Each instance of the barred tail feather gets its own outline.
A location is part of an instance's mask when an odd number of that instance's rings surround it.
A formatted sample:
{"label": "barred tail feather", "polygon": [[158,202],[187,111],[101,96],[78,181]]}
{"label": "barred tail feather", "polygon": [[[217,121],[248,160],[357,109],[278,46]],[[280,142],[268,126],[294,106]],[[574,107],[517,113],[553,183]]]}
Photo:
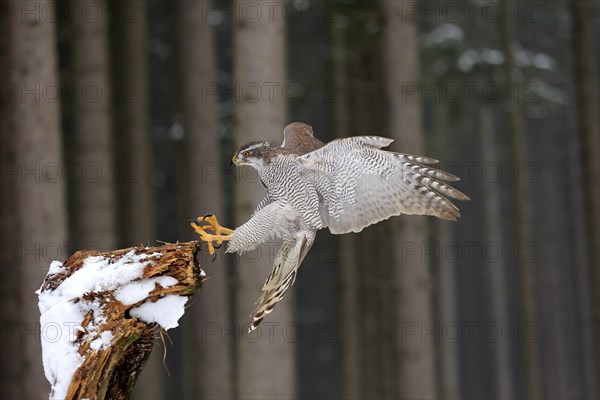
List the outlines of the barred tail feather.
{"label": "barred tail feather", "polygon": [[[307,235],[301,233],[295,242],[289,241],[284,242],[275,259],[273,270],[265,282],[262,288],[263,292],[257,303],[258,305],[252,316],[252,321],[248,330],[250,332],[257,328],[257,327],[267,315],[271,313],[277,303],[284,298],[287,291],[294,283],[297,273],[299,267],[310,248],[312,244],[308,242]],[[314,234],[310,236],[314,237]]]}

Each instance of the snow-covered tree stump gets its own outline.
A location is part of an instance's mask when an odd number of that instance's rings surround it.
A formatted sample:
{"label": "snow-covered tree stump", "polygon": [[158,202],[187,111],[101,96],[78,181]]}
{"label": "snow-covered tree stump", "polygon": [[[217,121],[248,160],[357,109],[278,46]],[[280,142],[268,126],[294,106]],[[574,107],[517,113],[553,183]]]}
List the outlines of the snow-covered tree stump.
{"label": "snow-covered tree stump", "polygon": [[101,253],[94,251],[79,251],[63,263],[53,261],[41,288],[38,292],[44,369],[47,378],[52,385],[51,398],[83,399],[122,399],[128,397],[151,351],[158,331],[176,327],[189,297],[199,289],[205,275],[195,259],[200,247],[198,241],[156,247],[136,247]]}

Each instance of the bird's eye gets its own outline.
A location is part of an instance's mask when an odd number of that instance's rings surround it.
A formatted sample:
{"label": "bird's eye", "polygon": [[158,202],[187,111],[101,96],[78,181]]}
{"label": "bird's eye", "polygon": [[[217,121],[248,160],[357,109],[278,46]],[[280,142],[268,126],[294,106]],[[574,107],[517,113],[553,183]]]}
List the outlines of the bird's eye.
{"label": "bird's eye", "polygon": [[249,152],[247,151],[245,151],[241,154],[245,157],[248,157],[249,156]]}

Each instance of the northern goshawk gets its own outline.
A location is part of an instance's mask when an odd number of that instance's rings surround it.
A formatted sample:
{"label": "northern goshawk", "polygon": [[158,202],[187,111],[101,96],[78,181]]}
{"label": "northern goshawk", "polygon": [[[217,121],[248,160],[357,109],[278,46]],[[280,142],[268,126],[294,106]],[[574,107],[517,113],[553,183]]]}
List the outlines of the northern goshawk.
{"label": "northern goshawk", "polygon": [[228,240],[227,253],[241,253],[252,250],[275,237],[283,242],[275,258],[273,270],[265,282],[249,330],[253,330],[284,296],[289,287],[293,284],[299,267],[314,241],[317,230],[328,227],[332,234],[359,232],[370,225],[397,215],[406,214],[431,215],[444,220],[456,220],[460,215],[458,208],[447,199],[468,200],[466,195],[444,183],[458,181],[459,177],[424,165],[438,163],[435,159],[380,150],[392,143],[392,139],[374,136],[358,136],[335,140],[325,144],[315,138],[311,127],[295,121],[284,129],[284,141],[279,148],[267,142],[252,142],[240,147],[233,157],[236,166],[247,165],[255,168],[267,192],[250,219],[235,230],[221,227],[214,216],[198,218],[191,225],[208,245],[209,253],[214,254],[214,245]]}

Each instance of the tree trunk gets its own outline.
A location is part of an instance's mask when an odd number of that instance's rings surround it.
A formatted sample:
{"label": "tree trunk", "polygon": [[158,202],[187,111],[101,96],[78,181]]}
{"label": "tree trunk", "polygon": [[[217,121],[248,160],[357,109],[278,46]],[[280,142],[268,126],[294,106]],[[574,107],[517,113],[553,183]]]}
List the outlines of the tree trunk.
{"label": "tree trunk", "polygon": [[[398,336],[400,398],[436,398],[434,355],[434,344],[428,335],[421,341],[425,329],[432,329],[429,267],[420,252],[427,242],[426,219],[421,216],[404,216],[393,220],[394,265],[397,269],[396,283],[399,295],[397,300]],[[406,94],[407,85],[415,85],[420,82],[419,67],[419,54],[416,23],[410,15],[404,14],[407,1],[383,1],[382,5],[386,21],[384,30],[385,72],[389,113],[389,131],[395,140],[396,149],[409,153],[422,154],[422,114],[420,97]],[[411,256],[407,254],[408,246],[417,252]],[[408,334],[408,329],[417,330],[416,334]]]}
{"label": "tree trunk", "polygon": [[[510,292],[506,282],[506,264],[501,256],[497,262],[488,264],[493,316],[496,323],[508,332],[510,321],[508,315],[508,303],[506,294]],[[489,182],[484,182],[486,226],[486,242],[496,244],[501,248],[506,248],[503,238],[503,228],[501,212],[501,189],[498,182]],[[495,367],[498,387],[496,396],[500,398],[514,398],[514,388],[512,370],[511,349],[509,335],[505,335],[494,346],[496,361]],[[480,130],[482,138],[482,150],[484,166],[494,163],[499,163],[496,150],[499,146],[494,139],[494,113],[490,106],[483,104],[480,108]]]}
{"label": "tree trunk", "polygon": [[[585,398],[585,377],[582,363],[586,347],[580,347],[585,327],[580,318],[581,305],[576,300],[575,285],[577,274],[573,256],[561,246],[569,247],[569,223],[574,217],[560,212],[569,208],[565,196],[555,195],[568,186],[558,178],[541,180],[536,186],[536,192],[542,194],[539,199],[543,199],[534,211],[545,221],[542,229],[535,234],[536,242],[542,250],[539,256],[539,264],[543,266],[543,273],[535,275],[541,289],[539,295],[546,300],[539,304],[540,335],[547,344],[540,353],[541,379],[544,383],[541,394],[546,397],[552,394],[563,399],[574,399]],[[561,121],[557,116],[551,115],[538,124],[540,132],[545,132],[543,141],[536,148],[536,153],[543,164],[542,170],[554,177],[560,177],[564,172],[565,146],[557,143],[565,144],[565,138],[554,129]],[[579,323],[581,329],[570,329]],[[570,190],[574,191],[578,183],[574,183]],[[574,266],[566,269],[565,265]]]}
{"label": "tree trunk", "polygon": [[582,165],[585,208],[587,215],[587,230],[591,265],[600,268],[600,247],[596,244],[600,243],[600,185],[590,185],[589,182],[598,182],[600,178],[600,123],[597,113],[600,101],[598,92],[597,59],[593,39],[593,4],[583,1],[575,1],[571,3],[574,23],[573,28],[573,43],[576,74],[578,115]]}
{"label": "tree trunk", "polygon": [[[2,254],[0,258],[0,320],[6,329],[0,355],[0,363],[3,367],[0,377],[0,398],[19,398],[25,395],[20,391],[26,381],[22,346],[20,323],[20,319],[22,315],[19,291],[21,286],[20,252],[19,239],[16,235],[18,224],[16,212],[18,206],[15,197],[16,188],[19,182],[19,167],[16,161],[14,147],[15,138],[11,131],[12,109],[15,103],[20,101],[18,90],[15,94],[6,96],[0,103],[0,163],[2,171],[2,196],[0,196],[0,242]],[[11,31],[8,24],[7,18],[0,18],[0,81],[7,85],[11,84],[11,68],[8,64],[9,59],[8,52],[11,44],[9,40]]]}
{"label": "tree trunk", "polygon": [[21,297],[16,323],[21,337],[15,349],[22,356],[7,363],[20,369],[12,376],[21,389],[12,391],[12,395],[22,398],[46,398],[48,391],[42,370],[40,346],[37,341],[39,326],[37,300],[32,294],[42,281],[50,258],[59,258],[64,255],[67,236],[65,192],[65,172],[62,155],[59,98],[56,51],[55,9],[49,1],[20,1],[20,8],[31,10],[40,9],[47,10],[43,17],[38,13],[26,14],[15,12],[5,17],[7,22],[7,72],[8,82],[18,85],[16,95],[6,98],[8,110],[6,124],[14,142],[14,158],[19,168],[14,187],[15,193],[15,230],[10,235],[16,243],[17,255],[11,270],[20,272],[22,278],[17,288]]}
{"label": "tree trunk", "polygon": [[[218,138],[217,95],[207,95],[216,89],[215,56],[213,30],[206,17],[206,6],[212,6],[212,2],[200,2],[178,1],[177,6],[177,15],[179,30],[179,61],[181,78],[180,87],[185,130],[185,152],[187,180],[186,186],[185,208],[189,217],[194,218],[210,213],[220,217],[224,214],[223,197],[221,192],[223,172],[220,161],[220,148]],[[232,399],[232,389],[231,350],[234,342],[222,339],[222,334],[229,324],[229,285],[227,269],[220,255],[211,265],[211,284],[202,291],[203,299],[192,306],[195,320],[187,348],[197,347],[195,351],[188,352],[185,370],[190,369],[193,374],[190,378],[193,398]],[[186,236],[193,236],[193,231],[186,225]],[[207,252],[201,252],[202,257],[207,259]]]}
{"label": "tree trunk", "polygon": [[598,305],[600,301],[600,241],[600,187],[597,183],[600,179],[600,124],[597,113],[600,103],[598,88],[598,63],[597,50],[594,46],[593,31],[592,24],[597,13],[592,12],[593,4],[583,1],[571,1],[573,20],[573,45],[574,51],[579,133],[579,144],[581,151],[581,178],[583,194],[589,269],[581,265],[577,266],[580,285],[580,299],[582,320],[585,321],[582,330],[582,340],[586,348],[590,348],[594,350],[584,355],[585,387],[587,397],[594,398],[598,397],[599,389],[597,377],[600,372],[599,359],[598,361],[600,330],[600,308],[596,307],[592,310],[592,305]]}
{"label": "tree trunk", "polygon": [[[436,320],[440,327],[451,327],[456,325],[459,320],[458,294],[459,288],[457,275],[460,267],[460,263],[450,259],[442,254],[438,266],[437,278],[439,282],[436,305],[438,312]],[[460,366],[460,343],[455,340],[446,340],[442,339],[439,344],[437,357],[439,378],[439,397],[443,399],[463,399],[461,384],[462,372]],[[432,130],[436,147],[440,152],[432,153],[445,158],[450,152],[441,150],[450,148],[450,133],[453,128],[449,124],[449,107],[446,102],[434,103]],[[447,244],[456,241],[455,226],[444,221],[435,221],[432,235],[439,244],[439,248],[443,248]]]}
{"label": "tree trunk", "polygon": [[[520,255],[517,259],[517,267],[520,274],[519,282],[521,299],[520,322],[524,324],[537,322],[538,313],[535,296],[535,287],[534,266],[526,262],[526,257]],[[530,229],[530,220],[531,215],[528,205],[528,196],[523,178],[517,176],[514,183],[516,221],[516,246],[522,250],[532,242],[532,233]],[[512,52],[513,48],[516,43],[515,24],[511,16],[514,9],[514,4],[512,0],[506,0],[502,2],[503,10],[503,17],[501,26],[506,60],[507,89],[511,88],[514,83],[518,81],[518,72]],[[513,163],[517,168],[524,165],[526,161],[526,139],[520,105],[509,96],[507,96]],[[525,368],[525,397],[532,398],[541,398],[540,365],[537,344],[528,341],[522,343]]]}
{"label": "tree trunk", "polygon": [[[259,20],[248,20],[249,14],[242,12],[236,13],[234,40],[236,102],[236,141],[238,145],[255,140],[267,140],[274,144],[282,143],[282,129],[286,122],[286,106],[282,93],[285,82],[285,30],[282,7],[276,7],[271,14],[267,6],[262,6]],[[236,319],[241,326],[238,330],[242,335],[237,346],[238,367],[236,395],[242,398],[290,398],[295,396],[294,343],[286,339],[284,327],[293,321],[292,313],[293,297],[289,295],[277,305],[272,314],[251,334],[245,334],[255,302],[260,294],[260,289],[273,267],[275,247],[272,242],[238,259]],[[246,221],[265,194],[256,173],[248,168],[242,168],[237,172],[235,218],[237,227]],[[235,10],[241,10],[244,6],[244,1],[237,1]]]}
{"label": "tree trunk", "polygon": [[142,0],[134,0],[127,2],[113,1],[114,24],[112,33],[114,98],[115,125],[116,163],[114,176],[118,186],[119,226],[119,241],[122,245],[146,243],[154,240],[154,222],[153,199],[151,180],[151,143],[148,122],[148,69],[146,11],[147,3]]}
{"label": "tree trunk", "polygon": [[111,103],[110,65],[108,51],[108,36],[109,10],[105,1],[79,0],[76,5],[80,10],[87,9],[92,5],[99,10],[99,18],[92,20],[83,12],[74,12],[73,47],[73,76],[78,88],[73,110],[74,128],[73,142],[71,146],[72,154],[68,154],[68,159],[74,163],[76,173],[73,182],[73,220],[71,236],[77,248],[92,248],[104,251],[114,247],[116,243],[115,197],[113,173]]}
{"label": "tree trunk", "polygon": [[[122,1],[112,0],[111,7],[114,16],[111,35],[114,121],[115,158],[114,178],[116,182],[118,214],[118,238],[119,246],[127,246],[153,243],[155,239],[155,215],[151,174],[152,160],[149,122],[149,99],[147,37],[147,2],[143,0]],[[160,356],[156,354],[150,358],[141,377],[133,396],[141,398],[161,397],[162,378],[166,373]]]}

